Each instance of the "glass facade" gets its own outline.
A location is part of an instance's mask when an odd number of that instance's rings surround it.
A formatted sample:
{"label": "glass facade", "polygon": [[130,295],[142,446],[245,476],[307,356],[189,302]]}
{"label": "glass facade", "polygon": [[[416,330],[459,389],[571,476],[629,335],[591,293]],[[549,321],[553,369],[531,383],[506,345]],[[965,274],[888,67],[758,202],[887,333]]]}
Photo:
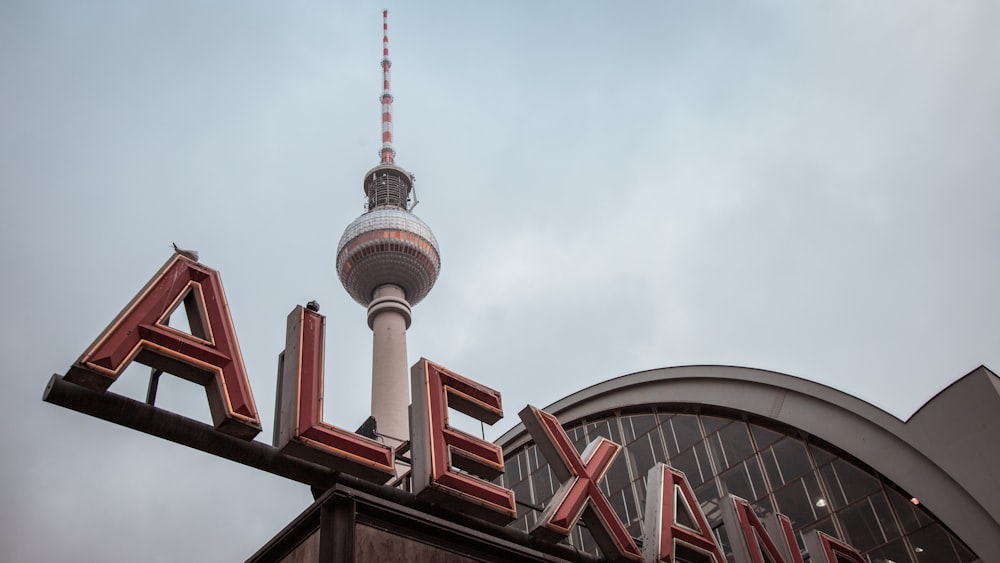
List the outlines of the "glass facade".
{"label": "glass facade", "polygon": [[[664,462],[684,472],[721,545],[732,561],[719,501],[730,493],[748,500],[761,518],[777,512],[790,517],[800,548],[804,551],[803,534],[817,529],[844,540],[865,555],[871,563],[967,563],[977,558],[926,510],[878,474],[811,441],[798,430],[746,422],[738,415],[713,415],[653,409],[638,413],[610,415],[567,426],[567,433],[579,452],[599,436],[624,445],[600,486],[633,537],[640,539],[645,498],[645,475],[656,462]],[[519,503],[517,520],[512,525],[529,532],[539,512],[523,503],[543,507],[559,485],[542,455],[532,443],[506,456],[507,471],[497,482],[515,491]],[[582,526],[575,527],[568,541],[580,549],[596,552],[594,541]]]}

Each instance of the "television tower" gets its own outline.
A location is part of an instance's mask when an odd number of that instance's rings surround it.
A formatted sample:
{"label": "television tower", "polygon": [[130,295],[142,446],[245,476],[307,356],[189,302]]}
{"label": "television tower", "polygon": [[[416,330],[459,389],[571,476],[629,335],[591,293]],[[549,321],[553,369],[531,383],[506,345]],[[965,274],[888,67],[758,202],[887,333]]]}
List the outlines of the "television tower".
{"label": "television tower", "polygon": [[405,333],[411,322],[411,308],[428,294],[436,280],[441,266],[438,244],[430,228],[411,211],[416,202],[411,195],[415,176],[394,163],[395,153],[392,142],[392,96],[390,90],[390,65],[388,39],[387,10],[383,10],[383,56],[382,60],[383,88],[380,98],[382,109],[382,140],[379,164],[366,173],[363,184],[367,201],[364,213],[346,228],[337,248],[337,270],[343,286],[356,301],[368,308],[368,324],[373,332],[373,352],[371,412],[380,435],[400,441],[408,440],[409,373],[406,349]]}

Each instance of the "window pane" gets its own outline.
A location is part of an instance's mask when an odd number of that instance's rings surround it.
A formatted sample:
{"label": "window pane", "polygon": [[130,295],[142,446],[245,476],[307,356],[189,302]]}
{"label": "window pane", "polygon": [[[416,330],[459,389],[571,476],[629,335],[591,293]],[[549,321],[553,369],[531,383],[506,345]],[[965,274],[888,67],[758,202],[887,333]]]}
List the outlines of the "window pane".
{"label": "window pane", "polygon": [[578,454],[582,454],[586,447],[587,441],[583,427],[577,427],[567,431],[567,433],[577,451]]}
{"label": "window pane", "polygon": [[757,446],[757,450],[762,450],[781,439],[783,435],[779,433],[754,424],[750,424],[750,429]]}
{"label": "window pane", "polygon": [[746,425],[740,421],[727,426],[718,432],[725,453],[730,465],[737,463],[744,460],[752,455],[754,451]]}
{"label": "window pane", "polygon": [[609,497],[610,504],[622,522],[628,524],[637,516],[632,511],[634,508],[634,500],[629,499],[624,491],[619,491]]}
{"label": "window pane", "polygon": [[622,455],[618,455],[612,463],[603,480],[609,491],[615,491],[627,486],[631,480],[627,466],[626,457]]}
{"label": "window pane", "polygon": [[964,563],[968,563],[980,560],[960,542],[956,538],[952,537],[953,545],[959,555],[959,559]]}
{"label": "window pane", "polygon": [[880,525],[887,539],[893,539],[901,535],[899,528],[894,518],[884,493],[880,492],[871,497],[870,500],[874,509]]}
{"label": "window pane", "polygon": [[768,492],[762,471],[756,457],[753,457],[748,460],[745,463],[755,494],[755,498],[760,498],[765,496]]}
{"label": "window pane", "polygon": [[536,499],[548,499],[554,492],[553,480],[548,465],[531,475],[531,481],[535,494]]}
{"label": "window pane", "polygon": [[616,418],[607,419],[593,423],[587,425],[587,430],[589,441],[592,442],[596,441],[598,436],[606,438],[619,444],[622,443],[621,435],[618,426],[618,422]]}
{"label": "window pane", "polygon": [[707,519],[711,527],[721,521],[721,509],[719,503],[721,496],[714,478],[700,487],[694,489],[694,492]]}
{"label": "window pane", "polygon": [[742,464],[725,472],[720,475],[720,479],[724,492],[728,494],[733,494],[747,500],[754,500],[755,496],[746,467]]}
{"label": "window pane", "polygon": [[[664,462],[665,458],[657,436],[653,433],[642,436],[637,440],[628,445],[625,452],[627,458],[632,468],[634,478],[645,476],[649,469],[658,462]],[[653,441],[655,438],[655,446]]]}
{"label": "window pane", "polygon": [[[530,492],[530,481],[526,479],[513,486],[512,489],[515,495],[515,499],[534,504],[539,504],[538,499],[533,498]],[[520,517],[526,512],[531,511],[531,510],[519,504],[517,506],[517,516]]]}
{"label": "window pane", "polygon": [[710,434],[715,432],[732,421],[733,420],[712,416],[702,415],[701,418],[706,434]]}
{"label": "window pane", "polygon": [[647,491],[645,478],[641,478],[634,481],[633,485],[637,495],[637,505],[639,513],[642,514],[644,511],[646,500],[646,493]]}
{"label": "window pane", "polygon": [[829,513],[829,507],[819,502],[821,498],[818,483],[814,474],[810,474],[776,491],[774,495],[780,513],[784,514],[792,520],[793,527],[797,528]]}
{"label": "window pane", "polygon": [[813,511],[812,504],[809,500],[805,487],[801,481],[796,481],[774,492],[774,497],[777,503],[778,511],[791,519],[794,528],[798,528],[816,519]]}
{"label": "window pane", "polygon": [[581,550],[587,552],[591,552],[597,548],[596,543],[593,538],[589,531],[581,526],[575,527],[580,530],[581,538],[581,542],[580,546]]}
{"label": "window pane", "polygon": [[930,522],[930,521],[922,512],[922,510],[915,506],[906,498],[900,493],[894,489],[886,488],[890,503],[895,511],[903,528],[904,532],[908,533]]}
{"label": "window pane", "polygon": [[717,433],[709,436],[706,440],[715,462],[715,466],[719,468],[720,472],[732,466],[736,461],[730,462],[727,457],[721,441],[721,437]]}
{"label": "window pane", "polygon": [[887,562],[902,563],[914,563],[902,539],[896,541],[874,550],[868,554],[871,561],[879,563]]}
{"label": "window pane", "polygon": [[529,473],[535,471],[539,466],[539,458],[544,458],[538,452],[537,446],[533,445],[525,450],[526,466],[526,472]]}
{"label": "window pane", "polygon": [[783,477],[786,482],[790,481],[800,476],[810,470],[810,462],[804,444],[799,440],[792,438],[786,438],[777,443],[772,447]]}
{"label": "window pane", "polygon": [[522,477],[521,468],[524,459],[523,452],[505,461],[505,478],[508,486],[512,484],[520,481]]}
{"label": "window pane", "polygon": [[839,478],[843,491],[848,503],[849,503],[868,495],[880,488],[880,483],[875,477],[850,463],[841,459],[837,459],[832,464]]}
{"label": "window pane", "polygon": [[838,478],[832,464],[828,464],[821,467],[819,471],[827,490],[829,493],[829,498],[827,499],[834,507],[839,508],[847,505],[848,503],[842,489]]}
{"label": "window pane", "polygon": [[702,440],[702,436],[697,417],[693,415],[676,415],[671,421],[679,451],[683,451],[698,442]]}
{"label": "window pane", "polygon": [[768,449],[760,453],[767,475],[772,487],[776,488],[781,486],[786,482],[783,478],[779,469],[772,449],[768,448]]}
{"label": "window pane", "polygon": [[831,509],[825,501],[824,496],[817,477],[814,473],[809,473],[802,478],[806,491],[817,517],[822,517],[830,513]]}
{"label": "window pane", "polygon": [[817,465],[821,465],[830,461],[837,457],[829,452],[815,445],[809,444],[809,449],[813,456],[815,460]]}
{"label": "window pane", "polygon": [[915,551],[919,550],[918,560],[939,563],[959,563],[959,558],[952,548],[947,532],[937,524],[932,524],[912,534],[910,540]]}
{"label": "window pane", "polygon": [[680,471],[683,472],[689,483],[693,486],[697,486],[704,482],[704,478],[702,477],[697,458],[693,448],[675,457],[671,461],[671,466]]}
{"label": "window pane", "polygon": [[[626,436],[629,441],[633,440],[637,437],[641,436],[652,430],[656,427],[656,418],[652,415],[637,415],[635,416],[627,417],[623,422],[626,433],[631,433],[631,436]],[[626,425],[625,421],[628,421]]]}
{"label": "window pane", "polygon": [[858,550],[864,552],[886,541],[879,525],[872,506],[866,499],[841,511],[837,515],[845,534],[844,540]]}

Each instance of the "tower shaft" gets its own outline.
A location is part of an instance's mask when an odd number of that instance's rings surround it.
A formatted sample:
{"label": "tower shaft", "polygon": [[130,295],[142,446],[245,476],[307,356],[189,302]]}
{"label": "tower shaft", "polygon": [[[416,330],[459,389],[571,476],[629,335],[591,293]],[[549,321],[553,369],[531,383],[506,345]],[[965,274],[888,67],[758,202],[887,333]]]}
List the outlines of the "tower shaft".
{"label": "tower shaft", "polygon": [[409,400],[408,367],[406,341],[406,330],[410,325],[410,307],[401,288],[392,284],[385,284],[376,289],[374,299],[368,308],[368,321],[373,335],[371,415],[376,419],[377,430],[389,443],[407,440],[409,436],[408,413]]}

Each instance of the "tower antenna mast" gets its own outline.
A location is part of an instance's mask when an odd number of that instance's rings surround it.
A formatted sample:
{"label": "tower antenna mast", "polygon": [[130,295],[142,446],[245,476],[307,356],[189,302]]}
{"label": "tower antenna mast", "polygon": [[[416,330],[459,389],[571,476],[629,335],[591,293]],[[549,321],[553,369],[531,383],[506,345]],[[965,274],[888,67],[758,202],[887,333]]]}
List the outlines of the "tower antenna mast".
{"label": "tower antenna mast", "polygon": [[387,10],[383,10],[383,57],[381,63],[383,74],[383,91],[380,98],[382,106],[382,143],[380,151],[381,164],[394,164],[395,151],[392,145],[392,104],[393,100],[390,87],[390,72],[391,62],[389,58],[388,19]]}

